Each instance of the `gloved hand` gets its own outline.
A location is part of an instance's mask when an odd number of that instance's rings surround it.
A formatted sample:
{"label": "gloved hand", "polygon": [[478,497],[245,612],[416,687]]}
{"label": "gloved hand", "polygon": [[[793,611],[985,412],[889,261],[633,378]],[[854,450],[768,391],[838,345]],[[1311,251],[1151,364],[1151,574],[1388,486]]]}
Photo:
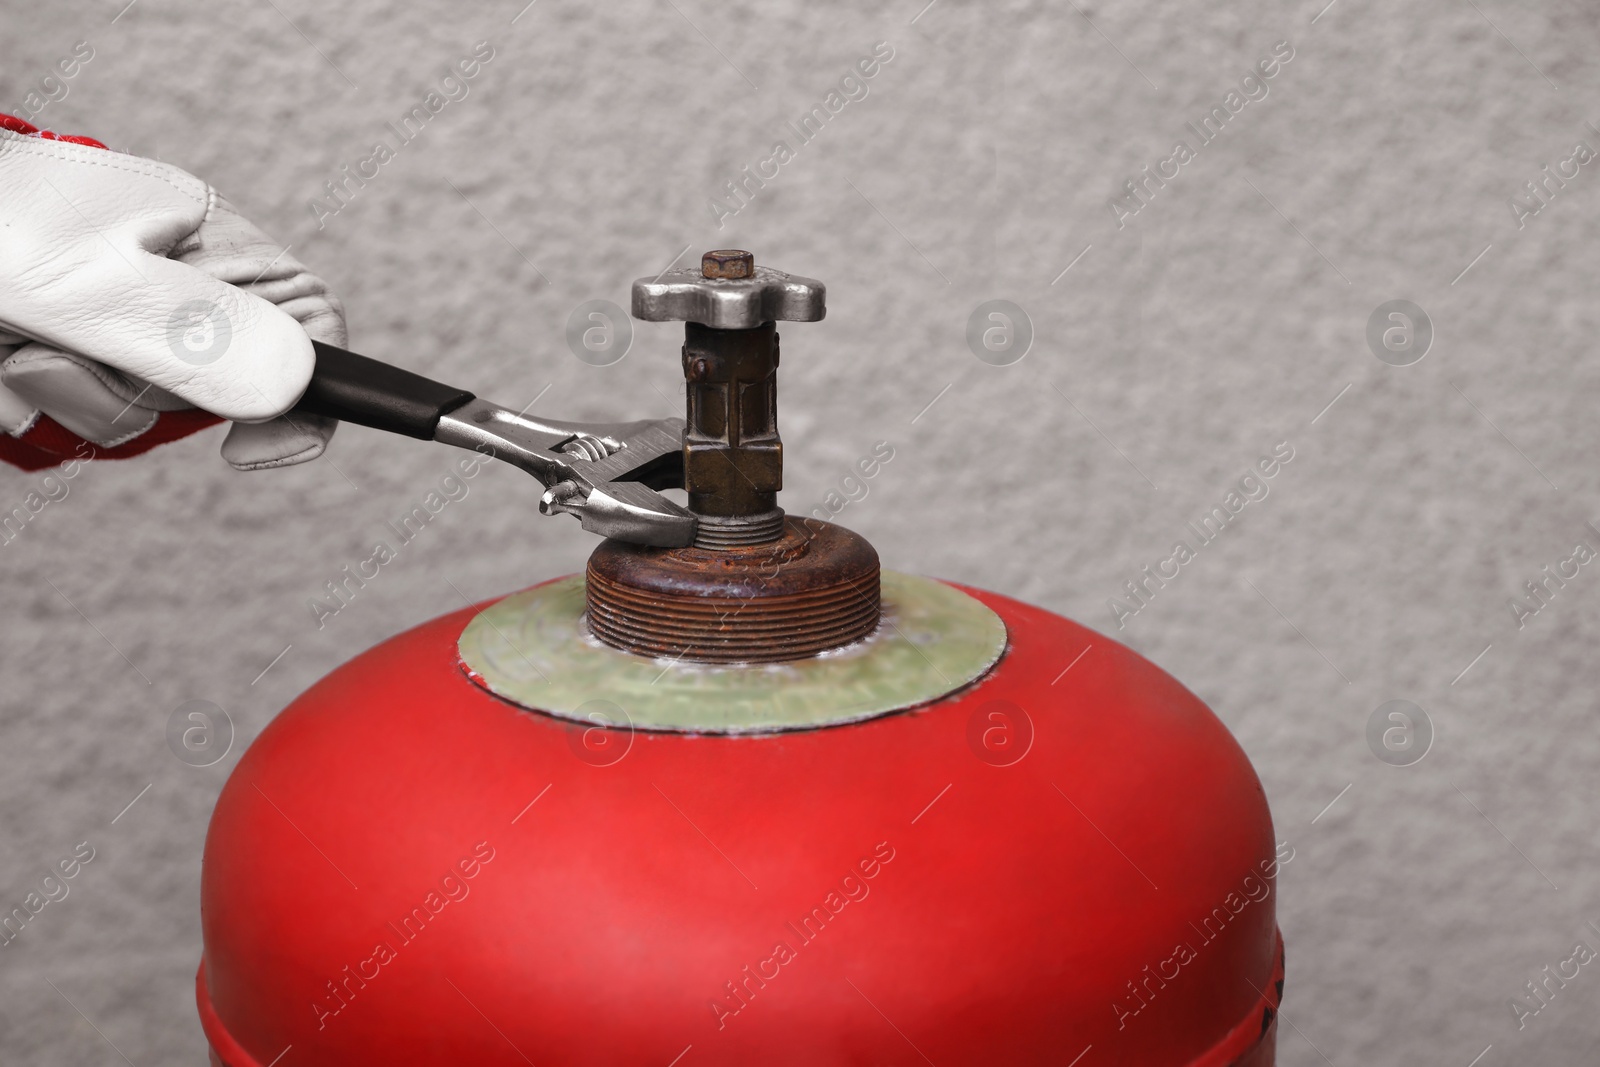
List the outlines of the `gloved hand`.
{"label": "gloved hand", "polygon": [[238,470],[275,467],[317,458],[338,424],[334,420],[286,412],[303,393],[315,365],[311,339],[346,346],[343,306],[323,283],[243,217],[207,184],[171,165],[110,151],[97,141],[40,131],[18,119],[0,114],[0,459],[34,470],[72,458],[117,458],[132,455],[226,419],[234,422],[222,446],[222,456]]}

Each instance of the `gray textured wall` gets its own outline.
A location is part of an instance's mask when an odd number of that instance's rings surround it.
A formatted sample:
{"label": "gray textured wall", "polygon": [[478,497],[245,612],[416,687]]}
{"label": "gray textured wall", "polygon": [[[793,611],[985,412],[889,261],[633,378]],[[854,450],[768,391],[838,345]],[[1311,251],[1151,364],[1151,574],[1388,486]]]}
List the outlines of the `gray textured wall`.
{"label": "gray textured wall", "polygon": [[[1521,227],[1507,200],[1581,142],[1600,150],[1596,16],[1577,1],[1104,2],[894,3],[539,2],[512,23],[521,3],[176,3],[8,3],[0,43],[0,102],[13,112],[56,59],[88,39],[96,54],[37,121],[179,164],[210,181],[333,283],[348,304],[353,346],[520,406],[577,417],[674,413],[676,327],[640,323],[629,357],[602,369],[570,356],[562,335],[569,311],[706,246],[751,246],[761,261],[828,282],[828,320],[785,331],[786,506],[809,511],[879,439],[896,457],[839,519],[871,537],[890,566],[973,583],[1037,602],[1117,636],[1174,673],[1217,710],[1253,758],[1296,860],[1283,872],[1279,908],[1290,957],[1283,1064],[1471,1063],[1532,1065],[1595,1062],[1600,1046],[1600,973],[1589,966],[1519,1031],[1509,1000],[1541,969],[1600,939],[1594,646],[1600,639],[1600,568],[1588,566],[1521,628],[1509,604],[1528,580],[1600,538],[1594,281],[1599,255],[1594,163]],[[364,647],[460,603],[578,568],[592,543],[571,521],[541,520],[523,475],[489,471],[351,605],[318,631],[305,600],[449,470],[444,450],[345,427],[325,461],[289,471],[236,475],[217,458],[218,430],[125,463],[89,465],[0,557],[8,617],[0,647],[0,899],[9,907],[80,840],[97,850],[71,891],[0,953],[0,1058],[7,1064],[122,1063],[200,1063],[204,1048],[193,1009],[199,858],[210,805],[238,752],[296,692]],[[307,203],[481,39],[496,55],[457,100],[320,229]],[[1295,451],[1270,487],[1120,630],[1107,602],[1280,441]],[[720,231],[706,202],[880,40],[894,60]],[[1295,58],[1121,229],[1107,201],[1286,39]],[[231,756],[206,770],[173,759],[162,732],[171,710],[190,698],[222,704],[239,730]],[[976,360],[963,337],[971,310],[991,297],[1021,304],[1037,332],[1026,359],[1000,368]],[[1426,759],[1405,768],[1379,762],[1365,739],[1369,715],[1391,698],[1424,707],[1437,735]],[[1378,361],[1365,338],[1374,308],[1401,297],[1423,307],[1436,333],[1425,359],[1402,368]],[[38,478],[0,471],[0,502],[10,507]]]}

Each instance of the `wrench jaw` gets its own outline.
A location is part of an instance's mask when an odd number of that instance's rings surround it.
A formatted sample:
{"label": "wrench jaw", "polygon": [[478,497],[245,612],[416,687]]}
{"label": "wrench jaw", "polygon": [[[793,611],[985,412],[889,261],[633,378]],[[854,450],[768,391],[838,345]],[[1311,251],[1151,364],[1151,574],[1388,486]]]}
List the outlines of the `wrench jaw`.
{"label": "wrench jaw", "polygon": [[539,506],[542,514],[571,514],[578,518],[584,529],[607,537],[655,547],[681,547],[693,543],[699,523],[694,515],[655,491],[682,485],[682,448],[684,421],[675,419],[599,424],[534,419],[476,398],[440,419],[434,440],[473,450],[520,467],[547,487]]}
{"label": "wrench jaw", "polygon": [[[649,546],[665,548],[685,547],[694,543],[699,521],[695,516],[639,482],[615,481],[591,488],[581,504],[564,503],[555,509],[577,514],[584,529],[608,538]],[[541,500],[541,512],[546,507]]]}
{"label": "wrench jaw", "polygon": [[657,490],[684,486],[683,461],[684,420],[674,418],[621,424],[568,425],[564,427],[588,435],[585,446],[597,439],[619,445],[601,457],[591,459],[591,448],[565,444],[559,461],[571,474],[548,488],[539,508],[546,514],[562,512],[578,516],[584,529],[601,536],[654,547],[684,547],[694,543],[698,530],[698,517],[660,494]]}

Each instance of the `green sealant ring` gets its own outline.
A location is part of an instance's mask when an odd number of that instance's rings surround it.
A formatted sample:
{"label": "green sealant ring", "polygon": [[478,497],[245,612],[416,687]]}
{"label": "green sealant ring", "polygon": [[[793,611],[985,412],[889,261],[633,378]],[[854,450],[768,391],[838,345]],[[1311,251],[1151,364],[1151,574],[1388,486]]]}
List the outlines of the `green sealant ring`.
{"label": "green sealant ring", "polygon": [[872,635],[851,645],[803,660],[763,665],[712,665],[638,656],[600,643],[589,631],[585,618],[584,576],[575,575],[508,596],[480,612],[466,626],[457,642],[462,670],[476,685],[515,705],[574,721],[655,731],[731,734],[810,729],[861,721],[938,700],[977,681],[997,663],[1007,648],[1007,630],[997,614],[968,594],[936,580],[884,570],[881,577],[883,621]]}

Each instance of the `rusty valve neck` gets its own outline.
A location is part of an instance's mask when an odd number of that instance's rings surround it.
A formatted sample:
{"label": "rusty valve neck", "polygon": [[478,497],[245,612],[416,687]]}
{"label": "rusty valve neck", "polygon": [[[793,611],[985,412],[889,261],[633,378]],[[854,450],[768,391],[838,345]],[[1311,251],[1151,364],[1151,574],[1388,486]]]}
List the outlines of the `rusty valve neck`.
{"label": "rusty valve neck", "polygon": [[777,425],[777,372],[780,345],[773,321],[748,329],[721,329],[686,322],[682,361],[686,387],[686,428],[683,450],[685,487],[690,508],[700,520],[696,546],[711,549],[776,540],[782,533],[783,514],[775,499],[782,486],[782,444]]}

